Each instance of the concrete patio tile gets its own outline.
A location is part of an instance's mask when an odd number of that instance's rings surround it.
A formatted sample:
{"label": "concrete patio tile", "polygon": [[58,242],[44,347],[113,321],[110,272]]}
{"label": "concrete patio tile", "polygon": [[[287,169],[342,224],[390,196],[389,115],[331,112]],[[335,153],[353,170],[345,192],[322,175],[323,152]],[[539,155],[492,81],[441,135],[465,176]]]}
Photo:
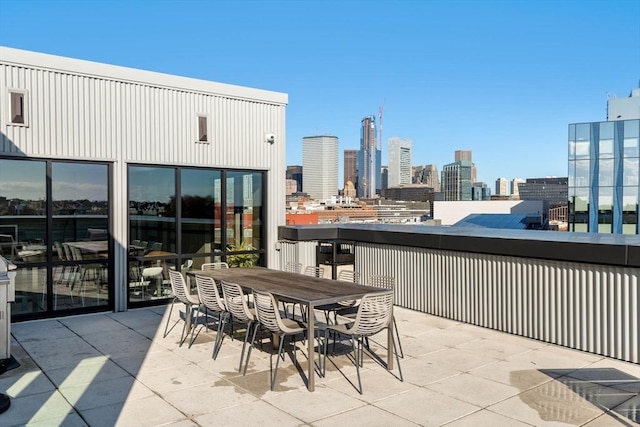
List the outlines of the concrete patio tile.
{"label": "concrete patio tile", "polygon": [[55,339],[76,337],[77,335],[57,320],[51,319],[47,320],[41,320],[11,324],[11,333],[23,344],[32,341],[54,340]]}
{"label": "concrete patio tile", "polygon": [[69,367],[47,370],[46,374],[49,378],[57,387],[87,384],[94,382],[129,376],[129,374],[110,360],[107,356],[100,356],[92,358],[83,359],[74,367]]}
{"label": "concrete patio tile", "polygon": [[604,357],[599,360],[587,366],[592,369],[598,369],[607,368],[614,369],[618,371],[623,372],[630,376],[640,379],[640,365],[609,358]]}
{"label": "concrete patio tile", "polygon": [[43,422],[44,424],[57,425],[50,420],[64,419],[70,414],[75,413],[73,408],[58,391],[50,392],[32,395],[12,399],[10,408],[0,416],[0,420],[3,426],[21,426],[36,422]]}
{"label": "concrete patio tile", "polygon": [[526,361],[514,361],[511,359],[487,365],[469,371],[470,374],[508,385],[512,385],[521,391],[525,391],[550,381],[563,374],[554,374],[554,372],[543,372],[537,368],[537,364]]}
{"label": "concrete patio tile", "polygon": [[60,324],[61,323],[78,335],[83,336],[87,335],[92,336],[100,335],[105,332],[112,333],[118,331],[124,331],[128,329],[127,327],[117,322],[105,314],[93,314],[86,316],[75,316],[59,319]]}
{"label": "concrete patio tile", "polygon": [[462,374],[462,372],[446,366],[439,366],[436,364],[426,362],[420,358],[406,358],[400,362],[404,376],[404,381],[417,386],[424,386],[451,377]]}
{"label": "concrete patio tile", "polygon": [[365,403],[356,398],[350,397],[332,388],[316,384],[315,392],[308,392],[306,388],[285,392],[272,392],[266,395],[263,400],[277,408],[307,423],[313,423],[316,421],[354,409],[364,406]]}
{"label": "concrete patio tile", "polygon": [[213,383],[201,384],[196,386],[161,394],[161,397],[177,409],[191,418],[211,412],[218,412],[224,409],[253,402],[259,399],[246,391],[238,388],[233,384],[225,380],[219,380]]}
{"label": "concrete patio tile", "polygon": [[78,410],[81,411],[94,408],[123,402],[128,400],[132,400],[144,398],[153,395],[152,391],[132,377],[126,377],[87,384],[68,386],[64,386],[59,389],[60,393]]}
{"label": "concrete patio tile", "polygon": [[583,425],[582,427],[606,427],[619,426],[623,427],[633,425],[629,419],[621,416],[615,413],[606,413]]}
{"label": "concrete patio tile", "polygon": [[352,397],[368,402],[373,402],[393,396],[416,388],[416,386],[407,382],[402,382],[393,375],[398,375],[397,369],[394,369],[393,374],[381,367],[361,371],[361,380],[364,394],[360,395],[356,388],[358,385],[357,375],[355,373],[345,378],[339,379],[325,383],[323,379],[319,380],[328,387],[332,388]]}
{"label": "concrete patio tile", "polygon": [[597,408],[592,404],[574,392],[565,385],[557,381],[552,381],[486,408],[487,409],[532,425],[540,426],[563,425],[569,424],[574,425],[582,425],[594,419],[602,414],[603,410]]}
{"label": "concrete patio tile", "polygon": [[313,423],[314,427],[334,427],[338,426],[361,427],[393,426],[396,427],[414,427],[419,425],[410,421],[376,407],[367,406],[362,407],[320,420]]}
{"label": "concrete patio tile", "polygon": [[485,409],[475,412],[465,417],[446,424],[446,427],[528,427],[530,425],[491,411]]}
{"label": "concrete patio tile", "polygon": [[409,356],[414,357],[419,357],[427,354],[446,349],[447,347],[443,345],[433,342],[422,336],[417,337],[402,337],[402,347],[405,357]]}
{"label": "concrete patio tile", "polygon": [[481,354],[472,353],[455,348],[449,348],[444,350],[427,354],[420,358],[427,364],[432,364],[436,366],[442,366],[460,371],[465,372],[484,366],[498,362],[498,360]]}
{"label": "concrete patio tile", "polygon": [[0,377],[0,391],[13,398],[24,397],[37,394],[54,392],[55,387],[49,379],[39,370],[33,370],[35,371],[24,372],[20,375],[7,376],[6,373]]}
{"label": "concrete patio tile", "polygon": [[45,420],[33,422],[29,422],[28,427],[49,427],[53,426],[76,427],[86,427],[88,426],[84,421],[76,412],[70,413],[64,416],[50,418]]}
{"label": "concrete patio tile", "polygon": [[177,427],[201,427],[193,421],[188,419],[186,420],[182,420],[165,424],[166,426]]}
{"label": "concrete patio tile", "polygon": [[496,334],[490,338],[486,338],[476,341],[461,344],[456,347],[459,349],[474,353],[479,353],[485,356],[494,358],[499,360],[503,360],[509,357],[531,351],[527,346],[516,343],[510,340],[505,340],[501,334]]}
{"label": "concrete patio tile", "polygon": [[609,413],[610,415],[616,414],[617,416],[621,416],[634,422],[635,423],[640,424],[640,395],[636,395],[630,399],[629,399],[617,406],[612,409]]}
{"label": "concrete patio tile", "polygon": [[127,400],[126,402],[93,408],[88,410],[81,411],[81,414],[91,427],[111,427],[116,426],[129,427],[150,427],[164,425],[185,420],[188,418],[157,395],[152,395],[145,398],[133,400]]}
{"label": "concrete patio tile", "polygon": [[373,405],[398,416],[423,426],[439,426],[457,419],[477,411],[480,409],[479,407],[435,392],[425,388],[421,388],[373,403]]}
{"label": "concrete patio tile", "polygon": [[483,339],[480,333],[478,333],[474,330],[462,329],[455,327],[451,327],[444,329],[433,329],[429,330],[424,334],[420,335],[420,338],[428,341],[433,344],[445,347],[455,347],[462,344],[477,341]]}
{"label": "concrete patio tile", "polygon": [[516,395],[521,391],[516,388],[466,373],[460,375],[444,379],[435,383],[429,384],[426,388],[481,407],[485,407],[492,404]]}
{"label": "concrete patio tile", "polygon": [[177,355],[172,351],[165,349],[161,351],[157,351],[146,354],[125,355],[123,356],[118,355],[112,356],[112,361],[130,374],[135,376],[141,373],[147,373],[155,371],[165,370],[171,367],[188,363],[185,359]]}
{"label": "concrete patio tile", "polygon": [[510,357],[506,360],[518,363],[529,363],[536,366],[539,369],[546,369],[550,370],[555,369],[576,369],[584,367],[592,363],[574,355],[575,352],[568,351],[564,352],[557,352],[550,348],[551,346],[545,346],[545,347]]}
{"label": "concrete patio tile", "polygon": [[92,358],[102,356],[99,352],[80,337],[75,336],[44,341],[31,341],[21,344],[30,357],[44,370],[75,366],[79,360],[86,358]]}
{"label": "concrete patio tile", "polygon": [[289,414],[261,400],[257,400],[252,402],[246,403],[222,410],[195,417],[195,421],[200,425],[205,426],[228,426],[259,427],[266,426],[293,427],[302,426],[302,422]]}
{"label": "concrete patio tile", "polygon": [[95,347],[99,351],[107,355],[113,354],[124,355],[147,354],[152,344],[152,341],[138,333],[127,328],[105,331],[95,335],[91,335],[84,337],[86,341]]}
{"label": "concrete patio tile", "polygon": [[179,390],[195,386],[199,384],[213,383],[219,379],[219,377],[193,364],[187,362],[181,365],[168,367],[167,369],[148,372],[140,372],[136,377],[138,380],[150,389],[157,393],[163,394],[172,391]]}

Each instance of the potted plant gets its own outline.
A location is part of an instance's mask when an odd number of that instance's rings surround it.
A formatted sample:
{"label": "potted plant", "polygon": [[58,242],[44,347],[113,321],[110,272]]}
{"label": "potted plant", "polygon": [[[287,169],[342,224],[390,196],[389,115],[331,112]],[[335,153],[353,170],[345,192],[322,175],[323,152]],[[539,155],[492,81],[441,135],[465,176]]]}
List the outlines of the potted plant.
{"label": "potted plant", "polygon": [[[255,265],[259,258],[259,254],[255,253],[238,253],[234,254],[227,255],[227,261],[230,267],[250,267]],[[228,250],[232,252],[236,252],[252,251],[256,249],[253,246],[243,241],[237,246],[230,246]]]}

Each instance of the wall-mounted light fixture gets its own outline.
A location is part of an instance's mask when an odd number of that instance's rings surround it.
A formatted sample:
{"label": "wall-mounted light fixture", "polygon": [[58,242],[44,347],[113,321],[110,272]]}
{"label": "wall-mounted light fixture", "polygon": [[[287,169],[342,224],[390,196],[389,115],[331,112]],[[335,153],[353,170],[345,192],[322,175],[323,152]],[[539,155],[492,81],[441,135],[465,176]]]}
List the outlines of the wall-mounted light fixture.
{"label": "wall-mounted light fixture", "polygon": [[265,136],[265,141],[272,144],[275,142],[275,134],[271,133],[266,133]]}

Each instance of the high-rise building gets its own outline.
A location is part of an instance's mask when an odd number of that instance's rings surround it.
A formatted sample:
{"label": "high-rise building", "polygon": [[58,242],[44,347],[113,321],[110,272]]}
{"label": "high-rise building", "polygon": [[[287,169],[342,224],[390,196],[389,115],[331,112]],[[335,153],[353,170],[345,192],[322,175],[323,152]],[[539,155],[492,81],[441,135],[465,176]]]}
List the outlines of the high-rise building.
{"label": "high-rise building", "polygon": [[356,168],[357,160],[357,155],[358,151],[353,149],[344,150],[344,185],[346,186],[349,181],[355,186],[357,186],[357,166]]}
{"label": "high-rise building", "polygon": [[378,190],[381,188],[381,150],[377,149],[375,116],[367,116],[362,119],[361,124],[360,149],[358,153],[357,163],[358,177],[358,197],[365,198],[375,198]]}
{"label": "high-rise building", "polygon": [[615,121],[569,124],[568,192],[569,204],[569,231],[579,231],[624,234],[638,234],[638,196],[640,191],[639,176],[640,153],[639,149],[640,129],[640,120],[617,120]]}
{"label": "high-rise building", "polygon": [[508,183],[507,179],[505,178],[498,178],[496,181],[495,189],[496,195],[500,196],[504,196],[508,195],[507,191]]}
{"label": "high-rise building", "polygon": [[518,178],[516,178],[511,180],[510,185],[510,190],[512,198],[513,199],[519,199],[519,189],[518,185],[522,183],[525,183],[525,180]]}
{"label": "high-rise building", "polygon": [[389,188],[389,170],[388,166],[382,166],[381,168],[380,183],[380,190],[383,190]]}
{"label": "high-rise building", "polygon": [[568,174],[569,231],[624,234],[639,234],[638,206],[640,191],[640,89],[635,88],[627,99],[609,98],[607,108],[607,117],[610,121],[570,124],[568,143],[569,147]]}
{"label": "high-rise building", "polygon": [[397,137],[391,137],[388,141],[388,187],[398,187],[396,186],[411,184],[412,172],[412,140],[404,139]]}
{"label": "high-rise building", "polygon": [[412,182],[415,184],[424,184],[434,189],[434,192],[439,193],[440,191],[440,179],[437,167],[434,163],[422,166],[417,166],[412,168],[413,172],[413,177]]}
{"label": "high-rise building", "polygon": [[297,185],[297,189],[293,192],[301,192],[303,187],[303,167],[298,165],[293,166],[287,166],[286,175],[286,179],[296,180]]}
{"label": "high-rise building", "polygon": [[338,194],[338,137],[327,135],[304,137],[302,142],[303,146],[303,190],[312,198],[318,200],[326,200]]}
{"label": "high-rise building", "polygon": [[471,179],[472,183],[477,181],[477,172],[475,164],[472,161],[472,150],[456,150],[454,158],[455,162],[462,161],[467,161],[471,162]]}
{"label": "high-rise building", "polygon": [[472,200],[476,200],[485,201],[491,200],[491,191],[487,184],[482,182],[473,182],[472,185]]}
{"label": "high-rise building", "polygon": [[444,200],[447,201],[472,200],[472,162],[467,160],[461,160],[444,166],[442,171],[441,190]]}

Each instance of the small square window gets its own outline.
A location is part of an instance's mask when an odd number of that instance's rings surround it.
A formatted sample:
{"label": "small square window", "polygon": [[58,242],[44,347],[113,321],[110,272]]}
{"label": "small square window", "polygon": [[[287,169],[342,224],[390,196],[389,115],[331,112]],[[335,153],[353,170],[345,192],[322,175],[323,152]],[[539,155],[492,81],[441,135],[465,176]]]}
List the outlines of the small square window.
{"label": "small square window", "polygon": [[198,142],[208,142],[208,135],[207,116],[202,115],[198,115]]}
{"label": "small square window", "polygon": [[9,110],[9,123],[13,124],[22,125],[27,125],[27,105],[26,92],[14,90],[9,90],[9,103],[10,101]]}

